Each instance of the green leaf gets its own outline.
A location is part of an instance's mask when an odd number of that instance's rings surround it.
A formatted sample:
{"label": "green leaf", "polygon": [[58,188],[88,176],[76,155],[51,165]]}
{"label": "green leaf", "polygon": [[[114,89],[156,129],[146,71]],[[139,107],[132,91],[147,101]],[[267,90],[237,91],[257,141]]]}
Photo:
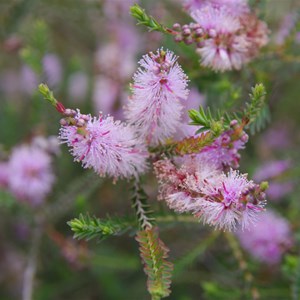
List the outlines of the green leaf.
{"label": "green leaf", "polygon": [[173,270],[173,264],[167,261],[169,249],[166,246],[159,238],[157,228],[149,228],[149,229],[138,232],[136,238],[140,246],[139,248],[142,261],[144,265],[144,271],[148,277],[147,282],[148,291],[151,295],[153,300],[158,300],[165,297],[169,296],[170,292],[171,279],[171,275]]}
{"label": "green leaf", "polygon": [[96,238],[99,240],[102,240],[110,236],[114,235],[118,235],[130,229],[131,227],[130,222],[115,218],[108,218],[104,220],[94,217],[90,217],[87,213],[84,217],[84,215],[80,214],[79,218],[76,218],[66,223],[71,227],[71,229],[74,233],[74,238],[79,240],[81,239],[90,240]]}
{"label": "green leaf", "polygon": [[169,30],[164,26],[158,22],[151,16],[148,15],[143,8],[142,8],[137,4],[134,5],[130,7],[130,12],[132,16],[136,19],[138,23],[136,24],[146,26],[149,30],[150,31],[158,31],[164,33],[170,33],[170,30]]}
{"label": "green leaf", "polygon": [[247,105],[246,106],[243,112],[243,118],[247,123],[246,128],[250,128],[251,133],[254,133],[259,130],[263,128],[265,124],[269,119],[269,113],[268,106],[267,108],[265,101],[266,97],[266,92],[265,88],[263,84],[257,84],[252,88],[250,96],[250,102],[245,104]]}

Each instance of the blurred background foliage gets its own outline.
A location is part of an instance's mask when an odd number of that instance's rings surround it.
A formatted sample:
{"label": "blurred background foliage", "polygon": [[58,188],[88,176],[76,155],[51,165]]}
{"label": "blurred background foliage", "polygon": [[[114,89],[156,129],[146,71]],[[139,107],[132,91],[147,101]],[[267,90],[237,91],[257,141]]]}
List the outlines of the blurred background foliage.
{"label": "blurred background foliage", "polygon": [[[0,159],[5,160],[14,146],[30,141],[34,135],[57,135],[60,117],[45,103],[37,92],[37,83],[46,82],[54,90],[56,97],[68,107],[80,108],[82,112],[97,112],[101,109],[122,118],[119,111],[127,97],[130,81],[141,55],[162,46],[173,50],[180,58],[180,63],[190,79],[190,85],[198,94],[197,105],[205,103],[213,109],[231,110],[238,109],[247,101],[251,86],[260,81],[266,86],[268,107],[263,113],[257,134],[251,136],[246,149],[242,152],[241,169],[252,176],[265,163],[276,160],[291,160],[292,168],[272,180],[278,183],[289,182],[293,188],[275,200],[269,199],[268,207],[276,211],[290,221],[294,236],[294,245],[282,260],[282,264],[269,266],[258,262],[243,251],[243,260],[247,260],[247,272],[240,267],[241,259],[234,251],[235,244],[223,232],[219,233],[188,218],[173,217],[163,204],[156,201],[157,186],[155,178],[148,178],[145,188],[150,197],[152,206],[158,214],[161,238],[170,249],[170,260],[175,263],[171,299],[181,300],[202,299],[254,299],[253,286],[259,291],[260,299],[300,299],[300,262],[299,258],[300,226],[299,176],[300,110],[299,100],[300,88],[300,41],[295,40],[300,31],[299,2],[291,0],[253,0],[249,2],[271,29],[270,42],[257,59],[240,71],[217,73],[199,66],[199,58],[192,47],[175,43],[172,38],[154,32],[148,33],[144,27],[136,27],[129,13],[130,0],[12,0],[8,1],[0,0]],[[45,233],[42,237],[37,262],[38,266],[34,288],[34,299],[52,300],[67,299],[133,299],[149,299],[145,286],[146,278],[143,272],[133,231],[128,231],[123,235],[99,242],[75,241],[66,222],[82,213],[88,212],[98,217],[115,216],[133,216],[130,201],[129,182],[121,181],[114,185],[109,179],[102,179],[74,163],[65,146],[61,146],[61,152],[54,162],[56,184],[44,208],[46,219],[42,226]],[[23,276],[35,226],[35,212],[24,203],[19,203],[7,192],[0,190],[0,239],[0,300],[20,299]],[[185,23],[190,21],[179,0],[145,1],[139,2],[152,15],[170,27],[176,22]],[[276,42],[285,16],[298,13],[297,19],[282,43]],[[246,277],[252,274],[251,287]],[[107,106],[107,99],[113,102],[112,108]],[[50,62],[44,58],[50,56]]]}

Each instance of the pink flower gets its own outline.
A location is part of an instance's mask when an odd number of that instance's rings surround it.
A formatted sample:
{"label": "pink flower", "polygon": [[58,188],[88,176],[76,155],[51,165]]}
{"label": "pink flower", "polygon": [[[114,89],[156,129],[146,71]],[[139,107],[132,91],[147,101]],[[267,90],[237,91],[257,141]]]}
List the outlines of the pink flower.
{"label": "pink flower", "polygon": [[62,78],[62,68],[61,63],[57,55],[53,54],[46,54],[43,58],[43,71],[49,85],[52,86],[57,86],[60,82]]}
{"label": "pink flower", "polygon": [[255,180],[261,181],[262,180],[267,180],[269,183],[269,187],[267,191],[268,199],[276,201],[280,200],[286,195],[293,191],[294,186],[293,182],[285,176],[287,172],[291,169],[292,165],[290,160],[279,160],[277,161],[271,161],[264,164],[255,172],[254,176]]}
{"label": "pink flower", "polygon": [[257,221],[258,213],[262,211],[265,204],[264,199],[254,199],[251,197],[255,194],[254,189],[257,188],[253,182],[248,180],[246,174],[240,174],[236,171],[230,170],[228,174],[222,174],[217,178],[207,181],[207,184],[203,187],[204,201],[199,201],[199,211],[194,214],[201,218],[203,222],[208,224],[213,225],[217,228],[231,231],[235,229],[237,224],[241,225],[243,229],[248,227]]}
{"label": "pink flower", "polygon": [[87,96],[89,81],[87,74],[81,71],[77,71],[71,75],[70,76],[68,80],[68,95],[71,100],[75,103],[83,102]]}
{"label": "pink flower", "polygon": [[291,168],[291,161],[289,160],[278,160],[276,161],[270,161],[264,164],[257,170],[256,171],[254,175],[254,178],[259,181],[263,180],[267,180],[276,177],[280,176],[283,173],[287,171]]}
{"label": "pink flower", "polygon": [[228,170],[228,168],[238,168],[239,165],[240,155],[238,151],[245,148],[245,144],[248,140],[248,135],[245,133],[242,134],[240,138],[236,140],[232,140],[232,136],[235,130],[231,129],[221,134],[221,135],[210,145],[203,148],[200,155],[205,156],[208,161],[214,162],[220,170]]}
{"label": "pink flower", "polygon": [[250,9],[248,5],[247,0],[186,0],[185,3],[185,7],[187,10],[191,12],[204,7],[208,5],[212,5],[215,8],[221,8],[227,10],[228,13],[235,16],[239,16],[243,14],[248,13]]}
{"label": "pink flower", "polygon": [[298,18],[297,13],[293,12],[286,15],[284,17],[281,23],[278,31],[275,36],[275,42],[277,45],[281,45],[285,43],[286,40],[291,33],[293,29],[294,29]]}
{"label": "pink flower", "polygon": [[155,174],[159,180],[160,187],[158,200],[165,200],[169,207],[180,213],[189,212],[207,224],[215,226],[217,229],[234,230],[239,223],[244,229],[256,222],[258,214],[262,211],[265,204],[265,195],[261,190],[259,186],[248,180],[246,174],[242,175],[235,171],[231,170],[226,174],[222,172],[212,163],[205,158],[206,157],[196,156],[187,156],[182,158],[178,166],[168,160],[164,160],[154,163]]}
{"label": "pink flower", "polygon": [[237,235],[244,249],[248,251],[252,256],[259,260],[268,264],[275,264],[280,262],[282,256],[287,249],[291,247],[292,243],[292,239],[291,234],[290,227],[288,223],[285,219],[274,213],[270,211],[268,211],[261,214],[257,223],[249,227],[249,231],[238,231]]}
{"label": "pink flower", "polygon": [[105,114],[115,115],[116,111],[116,107],[118,106],[118,102],[117,101],[120,95],[121,90],[120,92],[121,87],[119,83],[112,79],[108,77],[101,75],[97,76],[96,76],[94,85],[93,100],[95,108],[95,110],[103,112]]}
{"label": "pink flower", "polygon": [[179,100],[186,100],[188,96],[187,83],[187,77],[177,62],[177,57],[171,52],[160,49],[155,53],[150,53],[146,55],[139,61],[140,67],[133,77],[134,81],[132,88],[133,93],[126,108],[126,115],[128,122],[134,126],[139,137],[146,140],[150,144],[156,144],[173,135],[179,126],[183,107]]}
{"label": "pink flower", "polygon": [[40,204],[51,190],[54,179],[51,167],[51,158],[45,151],[33,146],[21,146],[14,149],[9,160],[9,174],[8,189],[14,194],[16,198],[22,201],[25,201],[34,205]]}
{"label": "pink flower", "polygon": [[98,174],[102,176],[106,175],[116,177],[127,177],[136,176],[146,170],[146,162],[147,154],[142,146],[136,139],[132,128],[119,121],[114,121],[113,117],[103,117],[101,114],[98,118],[87,115],[82,115],[79,111],[74,113],[74,118],[72,122],[63,126],[60,130],[60,137],[61,141],[66,143],[70,147],[70,151],[73,156],[75,161],[81,161],[84,168],[93,168]]}
{"label": "pink flower", "polygon": [[4,188],[8,186],[9,178],[9,166],[7,162],[0,162],[0,188]]}
{"label": "pink flower", "polygon": [[[198,43],[197,51],[202,58],[201,64],[206,67],[209,67],[216,71],[222,71],[235,69],[239,70],[246,63],[258,54],[259,49],[268,42],[268,30],[266,24],[258,20],[256,16],[246,12],[246,10],[241,14],[232,14],[233,8],[230,10],[228,5],[218,5],[210,2],[198,9],[191,12],[191,15],[205,33],[203,42]],[[234,1],[227,1],[233,4]]]}

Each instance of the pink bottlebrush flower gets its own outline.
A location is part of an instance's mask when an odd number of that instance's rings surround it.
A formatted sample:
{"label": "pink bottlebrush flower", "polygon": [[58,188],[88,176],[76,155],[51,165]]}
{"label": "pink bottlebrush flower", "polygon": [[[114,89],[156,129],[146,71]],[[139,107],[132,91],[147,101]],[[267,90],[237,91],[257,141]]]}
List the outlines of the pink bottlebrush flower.
{"label": "pink bottlebrush flower", "polygon": [[251,255],[262,262],[269,264],[274,264],[279,263],[284,252],[292,246],[292,239],[291,234],[290,227],[288,223],[285,219],[274,213],[270,211],[268,211],[261,214],[257,223],[249,227],[249,231],[238,231],[237,235],[244,249],[248,251]]}
{"label": "pink bottlebrush flower", "polygon": [[236,69],[240,69],[242,65],[249,60],[248,49],[249,46],[247,38],[245,34],[240,34],[241,29],[241,24],[238,18],[229,13],[224,9],[219,9],[212,6],[207,6],[199,10],[192,12],[191,15],[195,20],[208,34],[208,38],[203,41],[197,51],[202,56],[202,66],[209,67],[217,71],[222,71]]}
{"label": "pink bottlebrush flower", "polygon": [[132,88],[133,94],[129,101],[125,112],[128,122],[134,126],[139,137],[146,140],[150,144],[156,144],[173,135],[180,125],[181,114],[183,108],[179,100],[186,100],[188,96],[187,83],[187,77],[177,62],[177,57],[171,52],[160,49],[154,54],[145,55],[139,63],[140,67],[133,77],[134,81]]}
{"label": "pink bottlebrush flower", "polygon": [[132,176],[136,176],[146,170],[146,161],[147,155],[142,144],[137,141],[132,128],[119,121],[114,121],[113,117],[104,117],[100,114],[99,118],[83,115],[78,112],[71,112],[74,118],[71,124],[64,124],[60,130],[60,139],[70,147],[70,151],[76,161],[81,161],[84,168],[93,168],[98,174],[102,176],[106,175],[116,177],[124,177],[128,178]]}
{"label": "pink bottlebrush flower", "polygon": [[210,5],[214,7],[219,9],[221,8],[225,10],[232,15],[237,16],[247,13],[250,11],[247,1],[248,0],[186,0],[185,3],[184,7],[190,12],[200,9],[208,5]]}
{"label": "pink bottlebrush flower", "polygon": [[235,69],[239,70],[245,63],[249,62],[252,58],[258,54],[259,49],[265,45],[268,41],[268,29],[265,23],[258,20],[255,15],[245,12],[240,15],[236,15],[225,5],[215,5],[211,3],[191,12],[191,15],[205,33],[204,40],[199,43],[197,51],[200,55],[202,59],[201,64],[206,67],[210,67],[216,71],[222,71]]}
{"label": "pink bottlebrush flower", "polygon": [[154,163],[154,168],[157,179],[158,178],[160,186],[158,200],[165,200],[170,208],[178,212],[190,212],[194,210],[197,202],[193,194],[201,194],[202,188],[206,179],[215,177],[219,173],[213,166],[206,163],[206,161],[201,161],[197,156],[186,156],[177,160],[180,166],[178,167],[169,160],[161,160]]}
{"label": "pink bottlebrush flower", "polygon": [[264,195],[260,187],[247,179],[246,175],[242,175],[235,171],[231,170],[226,174],[222,172],[213,164],[204,157],[196,156],[188,156],[182,158],[181,165],[178,167],[168,160],[159,161],[154,164],[154,169],[160,185],[159,195],[158,200],[165,200],[168,206],[178,212],[189,212],[207,224],[215,226],[217,229],[234,230],[239,223],[244,229],[256,222],[258,214],[262,211],[265,204]]}
{"label": "pink bottlebrush flower", "polygon": [[248,180],[246,174],[239,174],[238,171],[230,170],[226,176],[223,172],[218,178],[214,178],[211,180],[207,180],[207,184],[203,188],[203,197],[204,201],[199,201],[199,211],[194,212],[196,216],[200,217],[203,222],[208,224],[213,225],[217,228],[231,231],[235,229],[237,224],[241,224],[242,228],[248,228],[249,226],[257,221],[258,213],[262,211],[265,204],[264,195],[260,195],[255,199],[253,199],[254,189],[258,188],[253,182]]}
{"label": "pink bottlebrush flower", "polygon": [[0,188],[6,188],[8,186],[9,178],[9,166],[7,162],[0,162]]}
{"label": "pink bottlebrush flower", "polygon": [[51,158],[45,151],[33,146],[21,146],[14,149],[9,160],[9,179],[8,188],[15,196],[15,197],[21,201],[25,201],[33,205],[37,205],[40,204],[51,190],[54,180],[54,176],[51,167]]}
{"label": "pink bottlebrush flower", "polygon": [[234,132],[233,128],[220,135],[211,145],[204,147],[201,151],[200,155],[204,155],[208,161],[214,162],[220,170],[221,169],[228,170],[228,168],[238,168],[239,165],[240,155],[238,151],[245,148],[245,144],[248,140],[248,135],[245,133],[242,134],[240,138],[232,141],[232,135]]}

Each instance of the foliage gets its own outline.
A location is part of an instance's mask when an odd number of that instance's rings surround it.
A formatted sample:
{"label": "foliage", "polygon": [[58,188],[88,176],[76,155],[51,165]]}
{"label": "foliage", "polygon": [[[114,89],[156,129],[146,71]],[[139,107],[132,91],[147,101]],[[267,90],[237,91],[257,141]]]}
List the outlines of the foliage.
{"label": "foliage", "polygon": [[130,9],[131,15],[136,19],[138,23],[136,24],[146,26],[149,30],[150,31],[158,31],[164,33],[168,33],[168,29],[164,26],[156,21],[153,17],[148,15],[143,8],[142,8],[137,4],[136,4],[130,7]]}
{"label": "foliage", "polygon": [[169,249],[165,245],[158,237],[158,228],[150,228],[138,232],[136,238],[140,246],[140,253],[144,266],[144,270],[148,277],[147,284],[148,290],[152,297],[152,300],[158,300],[162,298],[167,297],[170,293],[171,278],[171,274],[173,269],[173,264],[167,261]]}
{"label": "foliage", "polygon": [[115,218],[108,218],[104,220],[94,217],[89,216],[89,214],[84,215],[80,214],[79,218],[75,218],[67,223],[71,228],[74,233],[74,238],[81,240],[81,239],[90,240],[96,238],[99,240],[103,240],[110,236],[118,235],[130,229],[131,225],[127,221]]}
{"label": "foliage", "polygon": [[231,121],[235,119],[241,124],[244,123],[248,129],[251,124],[251,132],[262,129],[269,117],[267,107],[265,103],[266,93],[265,88],[263,84],[256,84],[251,90],[250,98],[250,102],[247,102],[243,111],[231,113],[227,112],[223,114],[219,111],[216,116],[213,116],[210,109],[208,108],[205,110],[201,105],[198,111],[193,109],[189,111],[189,115],[192,121],[190,124],[193,125],[200,126],[197,132],[198,133],[209,130],[214,136],[218,136],[222,132],[229,129]]}

